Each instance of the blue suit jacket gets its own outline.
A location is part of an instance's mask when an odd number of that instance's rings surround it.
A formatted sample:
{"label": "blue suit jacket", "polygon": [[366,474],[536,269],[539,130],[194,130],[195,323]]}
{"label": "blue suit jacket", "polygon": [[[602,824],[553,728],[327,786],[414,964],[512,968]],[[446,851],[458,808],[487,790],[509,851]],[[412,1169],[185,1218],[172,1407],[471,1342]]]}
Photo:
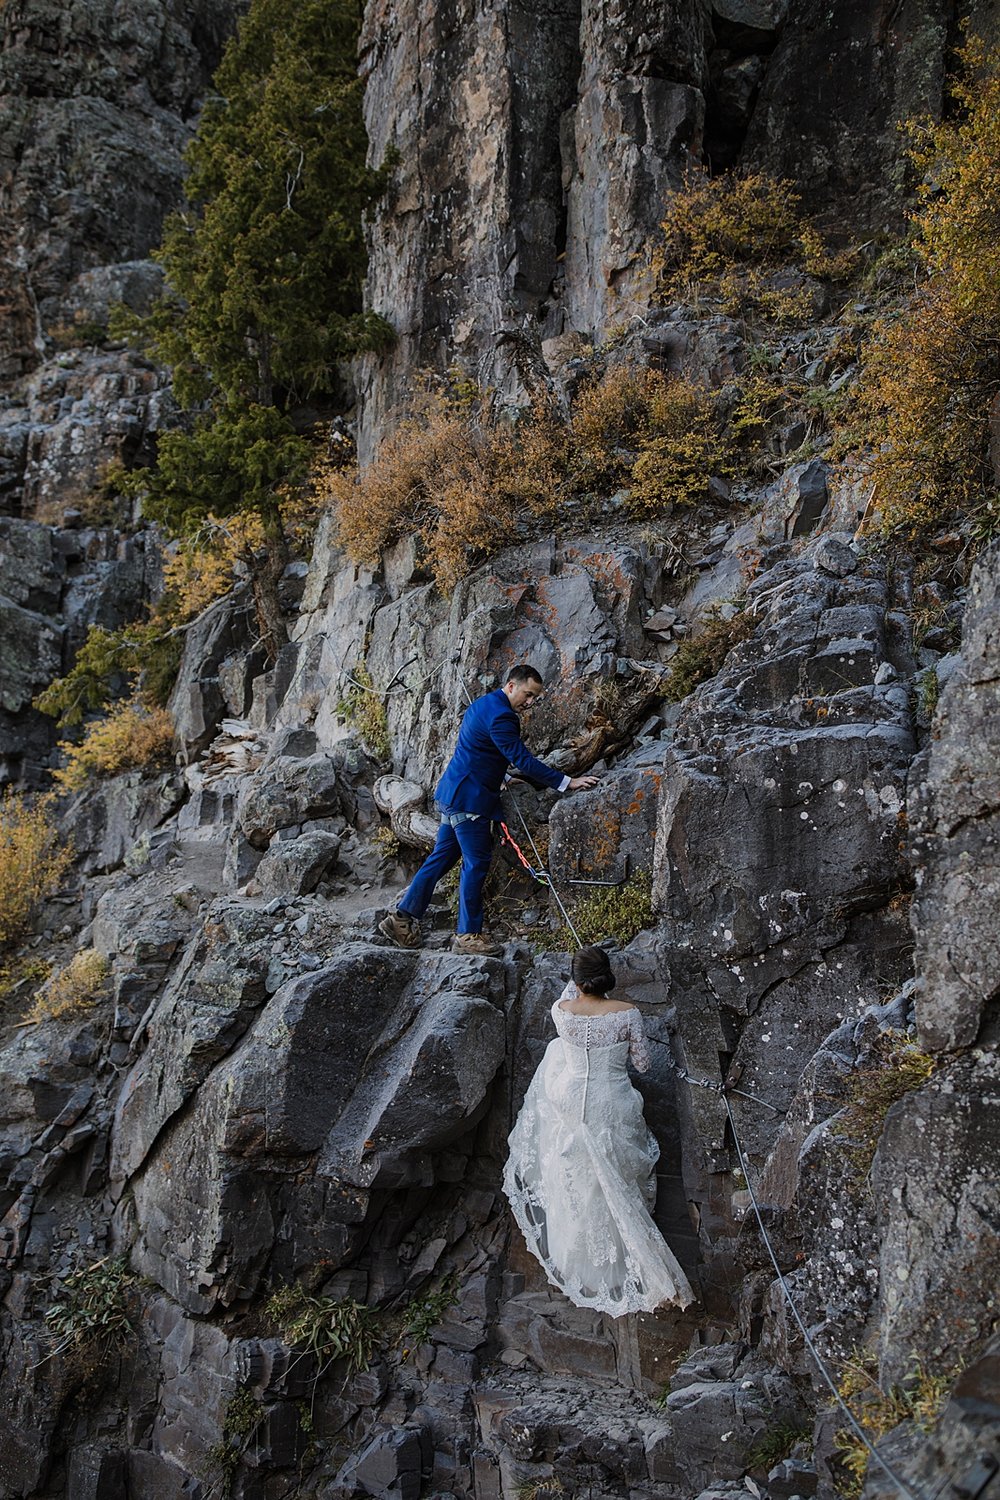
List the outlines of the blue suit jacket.
{"label": "blue suit jacket", "polygon": [[464,714],[455,751],[436,788],[436,801],[446,810],[473,813],[499,821],[502,815],[499,793],[508,765],[512,764],[532,780],[556,789],[562,785],[563,773],[550,768],[530,754],[520,737],[519,720],[504,692],[498,689],[473,702]]}

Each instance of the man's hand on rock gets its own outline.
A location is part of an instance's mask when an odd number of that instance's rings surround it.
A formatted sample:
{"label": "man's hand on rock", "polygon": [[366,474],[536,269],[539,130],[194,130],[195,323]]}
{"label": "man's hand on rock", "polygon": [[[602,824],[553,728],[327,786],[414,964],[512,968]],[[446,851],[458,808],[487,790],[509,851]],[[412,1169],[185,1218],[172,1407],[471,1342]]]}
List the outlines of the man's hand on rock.
{"label": "man's hand on rock", "polygon": [[573,791],[590,789],[597,785],[599,778],[595,776],[581,776],[571,778],[567,790]]}

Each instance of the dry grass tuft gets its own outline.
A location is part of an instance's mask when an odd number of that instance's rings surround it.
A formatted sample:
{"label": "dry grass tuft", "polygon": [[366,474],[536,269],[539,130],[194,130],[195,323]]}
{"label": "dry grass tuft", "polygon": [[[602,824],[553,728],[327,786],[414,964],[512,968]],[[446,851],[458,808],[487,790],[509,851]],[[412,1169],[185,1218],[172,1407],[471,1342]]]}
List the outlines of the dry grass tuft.
{"label": "dry grass tuft", "polygon": [[49,1020],[62,1020],[83,1014],[95,1004],[109,977],[110,967],[108,959],[93,948],[78,951],[65,968],[48,979],[36,995],[33,1003],[25,1017],[25,1021],[39,1023]]}

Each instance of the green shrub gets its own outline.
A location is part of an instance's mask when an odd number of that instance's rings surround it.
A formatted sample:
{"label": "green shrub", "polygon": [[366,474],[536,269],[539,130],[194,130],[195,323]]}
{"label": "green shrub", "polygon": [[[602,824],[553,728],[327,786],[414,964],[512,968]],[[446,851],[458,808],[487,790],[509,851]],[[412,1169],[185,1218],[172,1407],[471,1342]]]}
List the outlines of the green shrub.
{"label": "green shrub", "polygon": [[[575,900],[571,914],[581,945],[596,944],[607,941],[622,948],[643,929],[652,925],[654,919],[651,874],[641,870],[620,886],[592,889]],[[569,948],[574,940],[568,928],[563,928],[561,936],[564,946]]]}
{"label": "green shrub", "polygon": [[278,487],[303,478],[312,452],[309,443],[295,434],[289,420],[273,407],[251,403],[226,406],[199,420],[191,432],[175,431],[161,435],[155,467],[142,473],[148,492],[144,512],[176,535],[198,528],[211,516],[224,516],[243,510],[266,512],[275,504]]}
{"label": "green shrub", "polygon": [[112,330],[135,338],[172,371],[174,391],[184,407],[200,409],[190,429],[162,434],[155,465],[129,478],[143,488],[145,512],[176,536],[189,534],[209,518],[256,513],[264,524],[264,546],[246,552],[262,641],[272,660],[288,639],[278,586],[288,555],[281,510],[281,490],[301,480],[313,455],[286,415],[307,400],[338,398],[338,361],[362,351],[386,349],[393,335],[384,319],[363,309],[362,290],[367,265],[363,217],[387,184],[387,172],[369,169],[357,56],[361,11],[351,0],[306,0],[293,7],[276,0],[252,0],[228,45],[187,153],[186,207],[168,217],[158,257],[166,271],[165,292],[147,319],[119,313]]}
{"label": "green shrub", "polygon": [[134,1334],[131,1306],[133,1292],[140,1280],[131,1272],[126,1256],[107,1257],[68,1275],[61,1283],[58,1297],[45,1313],[45,1322],[51,1345],[47,1358],[72,1350],[102,1357],[124,1346]]}
{"label": "green shrub", "polygon": [[182,637],[171,633],[166,622],[158,620],[133,624],[111,632],[100,626],[91,626],[70,670],[65,676],[54,680],[33,702],[36,708],[56,718],[60,727],[71,727],[80,724],[87,713],[102,709],[116,694],[133,686],[138,687],[152,706],[163,706],[175,681],[183,644]]}
{"label": "green shrub", "polygon": [[310,1294],[301,1284],[291,1284],[274,1291],[263,1312],[279,1327],[283,1339],[290,1344],[303,1347],[313,1353],[321,1363],[342,1359],[346,1361],[348,1374],[368,1367],[379,1345],[381,1333],[381,1320],[378,1312],[352,1299],[339,1300],[331,1297]]}
{"label": "green shrub", "polygon": [[[877,1360],[871,1353],[857,1353],[847,1360],[837,1384],[840,1396],[859,1420],[871,1443],[876,1444],[902,1422],[911,1421],[923,1434],[929,1432],[943,1408],[958,1372],[932,1375],[917,1361],[902,1383],[887,1390],[879,1385]],[[848,1500],[855,1500],[861,1494],[869,1462],[869,1449],[852,1429],[845,1428],[835,1434],[836,1457],[845,1475],[838,1492]]]}
{"label": "green shrub", "polygon": [[220,1476],[222,1497],[227,1497],[231,1494],[236,1475],[243,1457],[265,1419],[266,1413],[262,1403],[245,1387],[234,1394],[227,1406],[223,1420],[221,1439],[206,1455],[209,1468]]}
{"label": "green shrub", "polygon": [[403,1313],[403,1328],[400,1340],[403,1344],[402,1357],[404,1362],[412,1352],[428,1341],[431,1330],[439,1323],[447,1310],[456,1305],[459,1299],[457,1277],[452,1273],[447,1275],[436,1289],[424,1293],[409,1302]]}
{"label": "green shrub", "polygon": [[801,1442],[810,1442],[812,1435],[812,1428],[788,1423],[781,1423],[764,1432],[755,1442],[746,1455],[746,1466],[748,1470],[761,1470],[767,1472],[791,1454],[792,1450]]}
{"label": "green shrub", "polygon": [[363,83],[356,66],[360,10],[348,0],[306,0],[291,8],[279,0],[253,0],[227,47],[188,153],[187,207],[168,218],[159,255],[167,272],[168,293],[149,329],[162,358],[173,367],[180,398],[186,404],[218,389],[228,401],[251,400],[270,407],[280,391],[300,400],[334,388],[336,361],[363,350],[384,348],[392,335],[383,320],[362,310],[362,289],[367,263],[362,217],[385,187],[386,174],[369,169],[362,111]]}

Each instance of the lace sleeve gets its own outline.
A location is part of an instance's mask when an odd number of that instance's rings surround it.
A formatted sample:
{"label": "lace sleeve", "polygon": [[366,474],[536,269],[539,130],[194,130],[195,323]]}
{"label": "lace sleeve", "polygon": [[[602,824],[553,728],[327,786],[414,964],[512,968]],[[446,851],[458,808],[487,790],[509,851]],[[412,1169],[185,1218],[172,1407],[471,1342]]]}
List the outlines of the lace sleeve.
{"label": "lace sleeve", "polygon": [[644,1073],[648,1071],[650,1064],[642,1018],[639,1010],[634,1008],[628,1012],[629,1054],[631,1062],[637,1071]]}

